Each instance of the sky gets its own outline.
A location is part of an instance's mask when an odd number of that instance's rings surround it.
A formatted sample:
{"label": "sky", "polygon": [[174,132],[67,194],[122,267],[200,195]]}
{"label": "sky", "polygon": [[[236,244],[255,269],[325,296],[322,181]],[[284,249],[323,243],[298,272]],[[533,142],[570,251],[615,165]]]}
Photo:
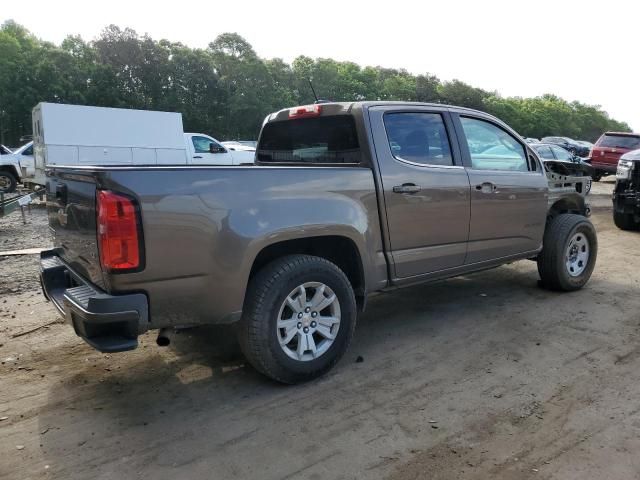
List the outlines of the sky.
{"label": "sky", "polygon": [[181,42],[192,47],[204,47],[222,32],[237,32],[250,42],[260,57],[267,58],[279,57],[289,62],[300,55],[353,61],[361,65],[403,68],[414,74],[431,72],[443,80],[459,79],[476,87],[498,92],[504,96],[537,96],[550,92],[568,100],[599,105],[615,119],[628,122],[635,131],[640,130],[640,97],[638,90],[640,43],[640,3],[636,0],[581,1],[565,0],[475,0],[352,1],[346,0],[299,1],[258,0],[155,2],[128,0],[93,1],[57,0],[4,0],[0,15],[0,22],[13,18],[40,38],[58,43],[69,34],[80,35],[86,40],[95,39],[108,24],[132,28],[139,33]]}

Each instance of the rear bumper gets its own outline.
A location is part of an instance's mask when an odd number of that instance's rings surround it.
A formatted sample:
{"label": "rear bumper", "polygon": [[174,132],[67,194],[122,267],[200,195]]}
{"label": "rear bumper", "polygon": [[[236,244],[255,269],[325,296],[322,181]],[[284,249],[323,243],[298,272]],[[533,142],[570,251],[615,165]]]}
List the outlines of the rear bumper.
{"label": "rear bumper", "polygon": [[147,330],[149,318],[147,297],[140,293],[120,295],[108,295],[79,276],[61,260],[54,250],[41,252],[40,269],[40,279],[44,294],[54,305],[62,316],[73,325],[76,334],[97,350],[108,353],[135,349],[138,345],[137,336]]}

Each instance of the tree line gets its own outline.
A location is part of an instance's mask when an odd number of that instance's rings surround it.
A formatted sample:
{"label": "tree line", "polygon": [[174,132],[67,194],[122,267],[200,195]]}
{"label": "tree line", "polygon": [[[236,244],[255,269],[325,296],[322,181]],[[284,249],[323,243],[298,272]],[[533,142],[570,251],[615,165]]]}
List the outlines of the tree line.
{"label": "tree line", "polygon": [[105,28],[98,38],[88,42],[77,36],[69,36],[59,45],[39,39],[24,27],[8,20],[0,28],[0,143],[17,146],[23,136],[31,134],[31,110],[40,101],[182,112],[185,130],[212,134],[219,139],[255,139],[266,114],[290,106],[312,103],[314,99],[309,80],[320,98],[337,101],[366,100],[399,100],[451,104],[483,110],[499,117],[525,136],[538,138],[549,135],[559,135],[594,141],[605,130],[630,131],[628,124],[613,119],[598,106],[566,101],[552,94],[533,98],[507,97],[469,85],[459,80],[445,81],[430,73],[415,75],[404,70],[379,67],[362,67],[355,63],[299,56],[290,64],[278,58],[260,59],[249,43],[236,33],[222,33],[204,49],[189,47],[181,43],[153,39],[128,28],[122,29],[114,25]]}

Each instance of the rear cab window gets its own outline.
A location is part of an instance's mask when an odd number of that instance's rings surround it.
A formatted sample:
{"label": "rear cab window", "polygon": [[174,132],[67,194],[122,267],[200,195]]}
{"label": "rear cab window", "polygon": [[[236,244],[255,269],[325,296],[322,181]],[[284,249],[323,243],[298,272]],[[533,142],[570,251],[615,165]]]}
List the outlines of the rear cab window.
{"label": "rear cab window", "polygon": [[262,131],[256,153],[258,162],[270,164],[289,164],[293,163],[314,164],[359,164],[362,159],[354,118],[350,115],[333,115],[314,118],[304,118],[270,122],[265,124]]}
{"label": "rear cab window", "polygon": [[630,150],[640,149],[640,136],[628,135],[603,134],[595,145],[599,147],[617,148],[632,149]]}

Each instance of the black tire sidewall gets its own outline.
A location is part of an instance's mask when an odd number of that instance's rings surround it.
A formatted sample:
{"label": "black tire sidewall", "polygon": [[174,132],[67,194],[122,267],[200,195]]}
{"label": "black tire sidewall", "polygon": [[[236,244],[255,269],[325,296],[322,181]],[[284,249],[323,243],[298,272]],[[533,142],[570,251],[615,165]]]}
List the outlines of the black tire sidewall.
{"label": "black tire sidewall", "polygon": [[[286,273],[280,276],[263,294],[262,301],[256,306],[259,310],[251,313],[247,321],[252,321],[257,330],[253,340],[260,343],[261,356],[256,367],[268,376],[285,383],[299,383],[318,377],[330,369],[344,354],[352,338],[356,323],[357,309],[353,290],[346,276],[337,266],[321,258],[307,257],[307,262],[284,264]],[[279,344],[277,332],[277,318],[281,307],[286,298],[296,287],[308,282],[321,282],[328,286],[336,295],[340,304],[341,319],[337,336],[329,349],[316,359],[305,361],[294,360],[285,353]],[[261,289],[259,282],[254,288]],[[267,266],[267,273],[273,271]],[[263,281],[257,277],[258,282]]]}
{"label": "black tire sidewall", "polygon": [[[575,224],[568,234],[562,241],[561,248],[557,256],[558,265],[556,267],[559,274],[559,280],[564,289],[569,290],[576,290],[582,287],[586,284],[594,270],[597,256],[597,237],[594,229],[591,223],[586,220]],[[567,270],[565,262],[564,255],[571,239],[579,232],[586,236],[589,243],[589,257],[588,264],[584,271],[579,276],[571,276]]]}
{"label": "black tire sidewall", "polygon": [[17,183],[16,179],[13,174],[10,173],[5,171],[0,171],[0,177],[4,177],[9,179],[9,187],[4,189],[0,187],[0,192],[5,193],[11,193],[16,190]]}

